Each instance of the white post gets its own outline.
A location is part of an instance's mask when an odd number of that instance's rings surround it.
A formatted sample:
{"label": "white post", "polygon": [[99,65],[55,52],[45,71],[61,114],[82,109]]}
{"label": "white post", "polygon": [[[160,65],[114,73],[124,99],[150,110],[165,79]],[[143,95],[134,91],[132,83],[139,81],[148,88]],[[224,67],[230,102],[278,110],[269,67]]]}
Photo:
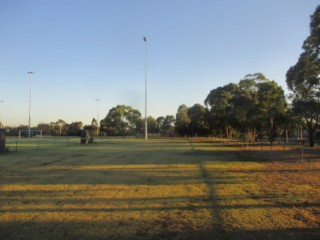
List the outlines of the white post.
{"label": "white post", "polygon": [[4,127],[2,115],[3,111],[3,106],[4,100],[2,100],[0,101],[1,105],[1,117],[0,122],[1,120],[0,128]]}
{"label": "white post", "polygon": [[31,109],[32,93],[32,80],[31,75],[35,73],[33,72],[29,71],[31,72],[28,72],[28,73],[30,77],[29,84],[30,84],[29,97],[29,114],[28,129],[28,138],[32,137],[31,136]]}
{"label": "white post", "polygon": [[148,138],[148,134],[147,117],[147,39],[145,36],[143,39],[145,43],[145,140],[149,139]]}
{"label": "white post", "polygon": [[97,137],[99,134],[99,125],[100,127],[99,122],[99,103],[100,99],[95,99],[97,103]]}

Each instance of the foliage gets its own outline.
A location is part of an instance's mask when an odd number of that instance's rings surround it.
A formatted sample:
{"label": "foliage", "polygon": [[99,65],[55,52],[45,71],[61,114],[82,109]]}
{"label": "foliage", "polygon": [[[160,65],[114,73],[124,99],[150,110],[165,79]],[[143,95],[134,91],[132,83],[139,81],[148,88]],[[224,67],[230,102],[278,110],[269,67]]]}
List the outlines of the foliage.
{"label": "foliage", "polygon": [[200,104],[195,104],[191,107],[189,109],[186,105],[182,104],[184,105],[180,105],[177,111],[176,116],[176,120],[175,125],[177,133],[181,136],[187,136],[192,137],[205,136],[209,134],[209,129],[207,116],[207,112],[205,108],[205,107]]}
{"label": "foliage", "polygon": [[265,126],[265,130],[269,127],[269,139],[271,143],[272,143],[276,134],[276,128],[275,121],[277,120],[278,127],[286,123],[281,121],[285,119],[281,117],[287,115],[287,105],[283,89],[274,81],[266,81],[268,82],[259,83],[258,86],[257,96],[258,102],[257,107],[258,105],[258,111],[260,118],[260,123],[263,123],[263,126]]}
{"label": "foliage", "polygon": [[293,111],[296,115],[300,116],[302,120],[301,123],[307,130],[309,135],[309,144],[312,148],[314,145],[314,134],[318,126],[320,118],[320,41],[320,6],[318,6],[312,16],[311,14],[310,34],[304,42],[302,47],[304,51],[300,56],[297,63],[289,69],[286,75],[286,80],[288,87],[292,92],[291,97],[292,99]]}
{"label": "foliage", "polygon": [[272,141],[275,133],[274,126],[275,119],[280,127],[282,119],[279,117],[287,113],[287,105],[283,90],[276,82],[268,80],[262,73],[247,74],[238,84],[231,83],[222,87],[219,87],[211,91],[205,100],[208,111],[209,126],[213,131],[220,132],[225,130],[225,136],[230,137],[233,130],[235,130],[239,133],[246,133],[247,137],[252,140],[256,139],[257,131],[261,133],[267,129],[269,129],[270,142]]}
{"label": "foliage", "polygon": [[203,136],[208,134],[209,127],[208,126],[206,119],[206,112],[205,107],[199,104],[196,104],[194,105],[188,109],[188,113],[187,111],[190,121],[190,125],[189,123],[190,129],[190,134],[192,137]]}
{"label": "foliage", "polygon": [[55,122],[51,122],[50,124],[44,123],[42,123],[38,124],[37,129],[41,130],[43,131],[43,135],[62,136],[78,136],[80,133],[80,131],[83,127],[83,123],[80,121],[73,122],[69,124],[64,121],[65,120],[60,119],[59,120]]}
{"label": "foliage", "polygon": [[156,119],[157,125],[159,129],[160,132],[163,128],[163,124],[164,124],[165,117],[161,116]]}
{"label": "foliage", "polygon": [[187,106],[183,104],[184,105],[180,105],[177,111],[176,116],[176,120],[175,125],[177,133],[181,136],[189,135],[190,133],[189,125],[191,120],[188,114],[188,108]]}
{"label": "foliage", "polygon": [[135,134],[137,131],[137,125],[139,125],[141,114],[138,110],[131,108],[133,107],[122,105],[118,105],[109,110],[109,112],[106,117],[102,120],[101,121],[101,129],[102,131],[106,131],[109,135],[118,135],[122,136]]}
{"label": "foliage", "polygon": [[152,134],[159,133],[159,129],[158,124],[156,120],[156,119],[151,116],[150,115],[147,119],[148,133]]}
{"label": "foliage", "polygon": [[[150,115],[147,119],[148,134],[155,134],[159,133],[159,130],[158,123],[155,118],[154,118],[151,116]],[[138,122],[137,120],[136,129],[136,133],[141,136],[144,135],[145,124],[145,120],[141,118]]]}
{"label": "foliage", "polygon": [[233,83],[229,84],[212,90],[211,91],[205,100],[205,104],[208,110],[209,127],[210,127],[212,131],[219,132],[226,129],[226,137],[228,137],[228,130],[233,124],[234,120],[234,116],[232,113],[232,109],[234,109],[232,100],[238,92],[238,85]]}
{"label": "foliage", "polygon": [[83,123],[80,121],[75,121],[77,122],[72,122],[72,123],[68,125],[67,134],[70,136],[80,136],[81,130],[83,127]]}
{"label": "foliage", "polygon": [[161,128],[163,132],[167,132],[171,133],[173,131],[174,127],[175,119],[173,115],[166,115],[166,116],[163,121],[162,126]]}

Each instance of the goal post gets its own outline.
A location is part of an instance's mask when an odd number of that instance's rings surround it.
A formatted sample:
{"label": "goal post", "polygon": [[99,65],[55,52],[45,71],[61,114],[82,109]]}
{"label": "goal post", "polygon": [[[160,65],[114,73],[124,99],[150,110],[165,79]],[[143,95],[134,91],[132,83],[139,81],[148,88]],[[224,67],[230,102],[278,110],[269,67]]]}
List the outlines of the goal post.
{"label": "goal post", "polygon": [[[39,133],[38,134],[42,140],[43,137],[42,132],[42,130],[30,130],[31,135],[29,136],[38,136],[35,134]],[[21,134],[25,132],[27,133],[30,131],[28,130],[19,130],[19,138],[20,140],[21,136],[24,136]]]}

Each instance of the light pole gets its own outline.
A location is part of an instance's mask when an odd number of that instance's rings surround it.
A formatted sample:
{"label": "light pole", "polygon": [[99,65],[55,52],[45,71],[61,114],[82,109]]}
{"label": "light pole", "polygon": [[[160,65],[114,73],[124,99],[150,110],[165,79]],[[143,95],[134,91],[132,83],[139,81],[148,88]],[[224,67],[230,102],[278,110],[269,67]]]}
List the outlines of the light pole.
{"label": "light pole", "polygon": [[149,139],[148,138],[148,134],[147,121],[147,38],[145,37],[143,37],[143,39],[145,43],[145,140]]}
{"label": "light pole", "polygon": [[32,92],[32,74],[34,74],[34,72],[30,71],[28,73],[30,77],[29,80],[29,88],[30,86],[29,93],[29,114],[28,129],[28,138],[32,137],[31,136],[31,108]]}
{"label": "light pole", "polygon": [[97,137],[99,134],[99,103],[100,99],[98,98],[94,100],[97,102]]}
{"label": "light pole", "polygon": [[1,106],[1,121],[0,128],[2,128],[4,126],[3,123],[2,115],[3,111],[3,106],[4,100],[0,100]]}

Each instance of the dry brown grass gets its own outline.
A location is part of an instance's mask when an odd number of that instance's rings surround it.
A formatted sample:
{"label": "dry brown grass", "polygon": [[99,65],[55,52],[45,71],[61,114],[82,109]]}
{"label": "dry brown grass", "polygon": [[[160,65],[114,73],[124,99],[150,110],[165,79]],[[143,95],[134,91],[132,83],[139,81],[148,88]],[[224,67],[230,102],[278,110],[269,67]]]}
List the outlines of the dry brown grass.
{"label": "dry brown grass", "polygon": [[124,140],[120,139],[89,146],[76,146],[49,148],[37,151],[24,151],[0,155],[0,239],[241,239],[320,239],[320,163],[317,150],[304,149],[304,163],[301,162],[301,149],[293,147],[273,147],[272,152],[265,146],[242,146],[241,144],[216,142],[210,139],[184,140],[151,140],[147,142],[139,140]]}

